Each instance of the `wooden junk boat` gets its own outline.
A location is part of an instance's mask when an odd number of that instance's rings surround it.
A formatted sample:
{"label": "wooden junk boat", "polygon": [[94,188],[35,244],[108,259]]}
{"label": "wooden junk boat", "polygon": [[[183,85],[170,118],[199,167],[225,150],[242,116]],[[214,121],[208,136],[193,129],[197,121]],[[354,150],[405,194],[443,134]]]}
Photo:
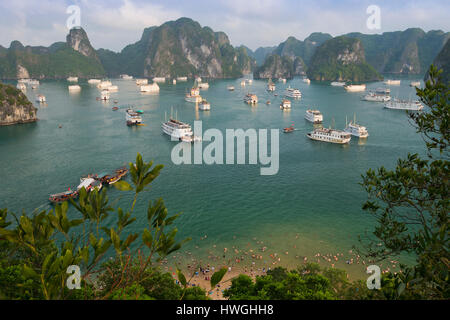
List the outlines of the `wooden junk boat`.
{"label": "wooden junk boat", "polygon": [[53,203],[57,203],[66,201],[72,198],[72,199],[77,197],[78,196],[78,192],[76,191],[72,191],[69,189],[68,191],[55,194],[51,194],[49,198],[49,201]]}
{"label": "wooden junk boat", "polygon": [[116,183],[118,181],[124,176],[128,173],[128,169],[124,168],[120,168],[116,170],[114,175],[105,175],[101,177],[97,178],[97,180],[98,180],[104,184],[109,185]]}

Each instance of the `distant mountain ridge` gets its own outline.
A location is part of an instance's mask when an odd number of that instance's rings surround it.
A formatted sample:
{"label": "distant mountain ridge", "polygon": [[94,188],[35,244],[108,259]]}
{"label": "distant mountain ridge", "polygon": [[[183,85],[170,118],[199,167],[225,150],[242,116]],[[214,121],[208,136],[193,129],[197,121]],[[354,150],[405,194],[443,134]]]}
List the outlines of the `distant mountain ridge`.
{"label": "distant mountain ridge", "polygon": [[[181,18],[175,21],[169,21],[161,25],[145,28],[139,41],[129,45],[119,52],[103,49],[94,50],[85,31],[81,28],[71,29],[65,42],[57,42],[48,47],[38,46],[24,46],[18,41],[13,41],[8,48],[0,46],[0,79],[14,79],[28,77],[41,79],[48,78],[65,78],[69,76],[84,78],[114,77],[123,74],[144,77],[164,76],[168,77],[185,76],[189,77],[200,76],[214,78],[235,78],[253,72],[255,78],[276,77],[288,78],[306,73],[316,51],[322,44],[334,39],[330,34],[317,32],[313,33],[302,41],[290,36],[277,46],[259,48],[254,51],[245,46],[233,47],[227,35],[223,32],[215,32],[209,27],[202,27],[199,23],[188,18]],[[399,73],[420,74],[425,72],[450,37],[450,33],[437,30],[426,32],[419,28],[411,28],[404,31],[388,32],[381,34],[372,34],[350,33],[343,36],[360,40],[365,57],[365,62],[374,67],[378,73]]]}
{"label": "distant mountain ridge", "polygon": [[[433,65],[439,70],[443,70],[441,76],[444,83],[450,83],[450,40],[449,38],[444,46],[435,59],[434,58]],[[425,82],[429,79],[428,74],[426,74],[424,78]]]}
{"label": "distant mountain ridge", "polygon": [[146,77],[168,77],[185,76],[189,77],[200,76],[212,78],[229,78],[238,77],[251,72],[255,61],[249,57],[245,48],[235,48],[231,45],[227,35],[222,32],[214,32],[210,27],[201,27],[199,23],[187,18],[181,18],[175,21],[169,21],[158,27],[146,28],[140,40],[126,47],[118,54],[108,50],[99,50],[98,54],[108,74],[113,75],[124,73]]}

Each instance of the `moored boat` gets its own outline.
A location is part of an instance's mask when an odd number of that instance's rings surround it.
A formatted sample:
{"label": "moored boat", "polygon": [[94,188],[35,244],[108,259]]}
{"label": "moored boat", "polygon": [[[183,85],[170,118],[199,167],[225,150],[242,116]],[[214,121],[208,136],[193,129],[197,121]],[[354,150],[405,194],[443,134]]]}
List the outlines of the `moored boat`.
{"label": "moored boat", "polygon": [[199,110],[205,111],[209,111],[210,109],[210,103],[205,99],[203,99],[199,105]]}
{"label": "moored boat", "polygon": [[311,132],[307,134],[307,137],[313,140],[315,140],[319,141],[340,144],[345,144],[350,142],[351,138],[351,134],[341,130],[330,129],[324,128],[316,128]]}
{"label": "moored boat", "polygon": [[323,122],[323,116],[319,110],[315,110],[309,109],[305,111],[305,119],[315,124],[318,124]]}
{"label": "moored boat", "polygon": [[346,84],[346,82],[337,81],[333,81],[332,83],[331,81],[331,86],[345,86]]}
{"label": "moored boat", "polygon": [[244,98],[244,102],[251,105],[254,105],[258,103],[258,98],[256,94],[254,94],[248,93]]}
{"label": "moored boat", "polygon": [[400,85],[401,81],[402,80],[395,80],[389,79],[383,82],[387,85]]}
{"label": "moored boat", "polygon": [[294,99],[299,99],[303,96],[302,95],[299,89],[291,88],[290,86],[285,90],[284,95],[287,97],[296,98]]}
{"label": "moored boat", "polygon": [[391,98],[389,95],[385,94],[378,93],[374,92],[370,92],[364,96],[363,99],[363,100],[367,101],[378,102],[386,102],[391,100]]}
{"label": "moored boat", "polygon": [[36,100],[37,102],[44,103],[46,102],[46,97],[43,95],[39,94],[38,96],[37,94]]}
{"label": "moored boat", "polygon": [[347,118],[346,120],[346,127],[344,130],[344,131],[349,133],[354,136],[356,136],[360,138],[367,138],[369,135],[366,127],[358,124],[356,122],[356,116],[355,116],[353,121],[349,121],[351,122],[347,123]]}
{"label": "moored boat", "polygon": [[130,108],[126,110],[126,124],[129,126],[134,125],[138,125],[142,123],[142,119],[140,115],[132,109]]}
{"label": "moored boat", "polygon": [[352,92],[365,91],[366,87],[366,85],[365,84],[355,85],[349,84],[351,85],[345,85],[344,88],[346,90],[349,92]]}
{"label": "moored boat", "polygon": [[280,105],[280,109],[283,110],[290,110],[291,108],[291,101],[286,99],[283,99]]}
{"label": "moored boat", "polygon": [[187,92],[185,96],[185,101],[190,102],[196,103],[200,103],[202,101],[202,97],[200,96],[200,92],[198,87],[197,86],[193,86],[188,94]]}
{"label": "moored boat", "polygon": [[384,107],[388,109],[402,110],[415,111],[420,111],[423,109],[423,105],[418,100],[414,101],[410,101],[397,99],[392,100],[394,101],[390,101],[386,103]]}
{"label": "moored boat", "polygon": [[141,86],[140,89],[141,92],[150,93],[158,93],[160,90],[160,88],[158,84],[154,82],[155,83],[144,85]]}
{"label": "moored boat", "polygon": [[77,187],[77,191],[78,191],[84,187],[85,188],[87,192],[93,191],[95,189],[98,191],[100,191],[102,187],[102,183],[94,178],[90,176],[86,177],[82,177],[80,180],[80,184]]}
{"label": "moored boat", "polygon": [[78,192],[76,191],[72,191],[69,189],[70,190],[63,192],[49,195],[49,201],[53,203],[57,203],[66,201],[70,199],[76,198],[78,196]]}

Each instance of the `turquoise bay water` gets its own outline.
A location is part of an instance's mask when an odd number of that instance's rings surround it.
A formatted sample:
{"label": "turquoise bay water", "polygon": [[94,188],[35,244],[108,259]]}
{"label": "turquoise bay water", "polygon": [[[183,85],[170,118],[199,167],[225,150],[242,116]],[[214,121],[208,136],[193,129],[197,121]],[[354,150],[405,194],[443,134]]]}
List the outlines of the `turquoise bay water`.
{"label": "turquoise bay water", "polygon": [[[317,252],[347,252],[357,241],[357,235],[373,228],[373,219],[360,209],[367,195],[359,184],[366,169],[382,166],[392,168],[399,157],[405,157],[408,153],[423,152],[423,142],[410,124],[404,112],[384,109],[379,103],[361,101],[361,93],[347,93],[343,88],[317,83],[305,84],[298,78],[284,84],[276,82],[278,97],[266,93],[266,81],[256,81],[245,87],[239,86],[240,80],[218,80],[209,82],[210,88],[200,93],[211,103],[211,112],[201,112],[194,105],[183,100],[184,94],[193,82],[180,82],[175,85],[162,83],[159,95],[142,95],[133,81],[113,80],[119,87],[119,92],[111,94],[110,102],[95,101],[100,90],[81,81],[82,92],[69,95],[66,81],[43,81],[36,92],[28,88],[27,96],[33,101],[37,92],[47,96],[48,106],[38,106],[38,123],[0,127],[0,207],[19,212],[23,209],[30,213],[35,209],[52,209],[47,200],[49,194],[63,191],[78,184],[80,175],[110,171],[134,159],[139,151],[145,159],[166,166],[150,190],[142,194],[135,210],[137,220],[130,231],[141,231],[146,224],[145,210],[149,200],[163,197],[170,213],[184,212],[177,222],[180,238],[189,237],[194,238],[183,250],[206,257],[210,250],[218,254],[226,247],[248,248],[261,245],[257,241],[263,241],[272,253],[290,251],[284,260],[295,262],[294,255],[312,256]],[[160,124],[172,110],[176,110],[178,119],[193,124],[193,120],[203,120],[203,131],[209,128],[226,129],[281,129],[293,123],[298,130],[290,134],[280,133],[280,162],[278,175],[260,176],[260,165],[174,165],[169,155],[175,143],[161,133]],[[365,142],[354,138],[349,145],[343,146],[311,141],[305,135],[314,127],[303,118],[306,107],[317,107],[324,115],[324,126],[330,126],[333,117],[337,129],[344,129],[346,116],[351,120],[356,112],[357,121],[368,128],[370,136]],[[126,127],[124,109],[112,111],[115,99],[119,100],[118,106],[132,104],[144,111],[143,120],[146,126]],[[283,112],[279,109],[282,93],[288,85],[302,90],[303,98],[292,102],[291,112]],[[415,91],[408,83],[421,77],[403,78],[401,86],[391,86],[391,95],[400,98],[414,98]],[[109,197],[125,209],[131,204],[132,195],[110,188]],[[260,102],[255,108],[242,103],[246,92],[257,93]],[[383,83],[370,83],[368,89],[380,88]],[[226,87],[232,83],[237,89],[230,93]]]}

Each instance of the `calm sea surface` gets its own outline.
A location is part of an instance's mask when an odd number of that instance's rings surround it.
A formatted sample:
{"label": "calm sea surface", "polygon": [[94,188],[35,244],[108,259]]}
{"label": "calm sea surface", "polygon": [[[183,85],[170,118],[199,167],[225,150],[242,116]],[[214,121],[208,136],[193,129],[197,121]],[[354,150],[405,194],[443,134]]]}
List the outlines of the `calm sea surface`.
{"label": "calm sea surface", "polygon": [[[185,246],[183,252],[202,257],[223,252],[224,247],[248,250],[268,246],[267,252],[277,252],[285,262],[295,264],[301,256],[313,257],[316,253],[347,253],[357,241],[357,235],[373,228],[373,219],[360,209],[367,196],[360,185],[362,175],[367,169],[382,166],[393,168],[397,159],[411,153],[423,153],[424,145],[420,137],[409,123],[405,112],[384,109],[381,103],[360,101],[363,93],[347,93],[343,88],[317,83],[306,84],[297,78],[284,84],[276,82],[278,97],[265,91],[266,81],[255,81],[245,87],[240,87],[240,80],[209,81],[210,89],[200,92],[211,104],[211,112],[199,111],[194,104],[183,101],[184,94],[192,85],[192,81],[160,85],[160,95],[141,94],[134,81],[112,80],[119,88],[119,92],[111,94],[111,102],[96,101],[100,90],[82,81],[80,94],[69,94],[66,81],[42,81],[38,90],[27,89],[27,95],[33,102],[37,93],[44,94],[49,102],[46,106],[38,106],[38,123],[0,127],[0,207],[19,213],[23,208],[29,214],[35,209],[51,209],[47,196],[78,186],[80,175],[111,171],[134,159],[139,151],[147,161],[151,160],[165,167],[150,189],[141,195],[135,211],[137,222],[132,225],[132,231],[142,231],[146,222],[146,206],[150,200],[163,197],[170,213],[184,212],[177,222],[180,238],[190,236],[193,240]],[[173,165],[170,155],[175,143],[162,133],[160,125],[171,111],[176,112],[178,119],[193,125],[193,120],[203,120],[203,129],[216,128],[223,132],[227,129],[281,129],[293,124],[298,130],[290,134],[280,133],[280,161],[278,174],[271,176],[260,176],[260,165]],[[349,145],[343,146],[311,141],[305,135],[314,127],[303,118],[307,106],[317,108],[324,114],[324,126],[328,127],[334,121],[334,128],[343,129],[347,115],[349,120],[356,114],[357,121],[368,128],[370,136],[363,142],[354,137]],[[302,90],[303,98],[292,102],[292,111],[282,112],[279,108],[283,91],[288,85]],[[128,128],[125,124],[125,106],[130,104],[144,111],[143,120],[146,126]],[[401,98],[414,98],[415,90],[409,86],[409,81],[423,78],[419,76],[404,78],[400,86],[391,86],[391,96]],[[110,200],[118,199],[118,206],[129,208],[133,195],[109,188]],[[242,101],[247,92],[257,93],[260,104],[251,108]],[[369,90],[384,86],[379,82],[367,84]],[[118,100],[119,111],[112,111],[113,100]],[[226,87],[232,83],[237,89],[230,93]],[[354,273],[363,270],[361,266],[352,266]]]}

